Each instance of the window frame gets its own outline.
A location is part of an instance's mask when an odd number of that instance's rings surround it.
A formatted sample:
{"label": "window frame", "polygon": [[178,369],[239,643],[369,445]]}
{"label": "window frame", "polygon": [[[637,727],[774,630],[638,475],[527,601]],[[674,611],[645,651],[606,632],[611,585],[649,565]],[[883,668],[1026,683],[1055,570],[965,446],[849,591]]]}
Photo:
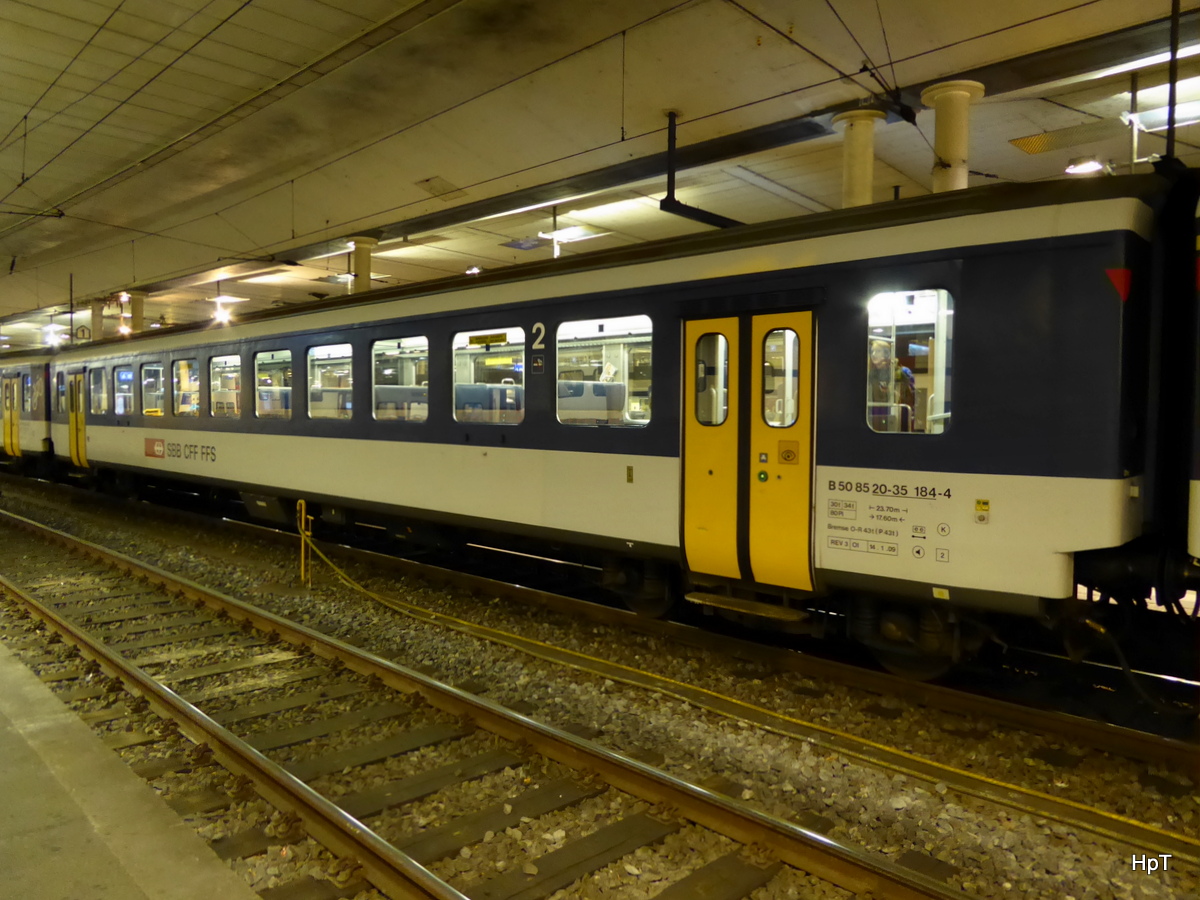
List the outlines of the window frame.
{"label": "window frame", "polygon": [[[936,437],[949,431],[952,394],[954,296],[948,289],[932,287],[880,292],[867,299],[866,317],[865,390],[864,423],[873,434],[897,434]],[[927,326],[929,335],[925,353],[916,355],[911,369],[900,361],[912,355],[897,353],[896,346],[900,338],[915,339],[921,332],[904,332],[897,328]],[[924,313],[914,308],[908,322],[897,322],[898,301],[905,298],[904,307],[925,306]],[[876,376],[882,369],[873,360],[883,359],[885,350],[892,374],[888,377]],[[922,371],[914,364],[922,355],[933,360]],[[887,406],[886,416],[877,412],[880,406]],[[906,349],[921,345],[910,340]],[[902,402],[910,393],[911,403]]]}
{"label": "window frame", "polygon": [[[643,428],[650,424],[652,418],[654,321],[647,313],[561,320],[555,328],[554,355],[555,390],[554,415],[557,423],[569,427]],[[573,344],[581,352],[590,343],[599,348],[592,356],[599,355],[600,359],[588,361],[592,377],[588,378],[583,368],[564,369],[563,352],[570,353]],[[635,348],[639,353],[644,349],[649,358],[644,407],[640,393],[635,397],[633,363]],[[564,329],[570,334],[572,327],[581,331],[590,326],[595,328],[595,334],[564,337]],[[618,347],[620,365],[614,366],[609,346]],[[580,373],[578,378],[561,378],[564,371]],[[619,394],[620,407],[614,410],[610,405]],[[639,401],[637,411],[645,417],[634,417],[635,400]],[[563,400],[579,400],[564,408]],[[619,393],[607,385],[620,386]],[[591,385],[606,385],[603,390]],[[615,329],[606,335],[605,328]]]}
{"label": "window frame", "polygon": [[[198,357],[187,357],[171,358],[171,408],[173,417],[190,418],[199,418],[201,402],[202,380],[199,374],[198,367]],[[195,385],[194,390],[181,390],[179,375],[179,367],[182,362],[190,364],[191,379]],[[185,411],[181,410],[181,399],[184,394],[197,394],[194,404]]]}
{"label": "window frame", "polygon": [[[238,353],[214,355],[207,357],[208,363],[207,369],[208,379],[208,418],[241,419],[244,411],[241,404],[244,375],[242,353]],[[218,413],[216,407],[217,401],[215,396],[219,393],[227,393],[226,389],[219,389],[219,382],[214,383],[213,366],[220,360],[237,359],[236,366],[226,367],[230,369],[237,368],[238,380],[237,388],[232,392],[236,395],[234,412],[230,413],[225,411]]]}
{"label": "window frame", "polygon": [[[349,422],[353,419],[354,413],[353,400],[354,396],[353,375],[355,351],[353,343],[346,341],[336,343],[308,345],[305,349],[305,374],[307,393],[307,418],[311,420],[319,419]],[[345,347],[348,353],[350,384],[343,388],[341,386],[328,388],[314,384],[314,365],[321,361],[313,355],[315,351],[329,349],[339,349]],[[314,393],[319,392],[323,395],[325,391],[336,392],[337,406],[327,413],[323,405],[321,414],[314,414]],[[341,406],[343,400],[348,398],[350,406]]]}
{"label": "window frame", "polygon": [[[428,334],[415,334],[374,340],[369,345],[371,376],[371,416],[374,421],[420,425],[428,423],[431,410],[429,402],[429,388],[432,377],[430,352],[431,344]],[[402,349],[399,345],[403,340],[423,340],[426,381],[422,384],[378,384],[377,379],[377,349],[380,344],[395,343],[397,352]],[[414,388],[413,398],[403,411],[397,406],[395,410],[398,414],[391,417],[379,417],[379,395],[377,391],[379,387]],[[424,406],[425,416],[418,418],[412,415],[413,407]],[[420,400],[422,388],[424,400]]]}
{"label": "window frame", "polygon": [[[96,366],[88,369],[88,413],[92,415],[107,415],[109,410],[109,403],[108,366]],[[96,408],[95,386],[98,380],[101,388],[101,398],[100,409]],[[99,380],[94,376],[100,375]]]}
{"label": "window frame", "polygon": [[[290,421],[293,417],[293,393],[295,386],[294,353],[290,347],[278,347],[278,349],[255,350],[251,355],[251,364],[254,392],[254,418],[272,421]],[[293,384],[277,386],[272,385],[270,389],[287,392],[279,394],[281,401],[286,397],[286,403],[282,403],[279,412],[268,412],[264,414],[260,392],[263,386],[259,385],[259,377],[260,358],[264,356],[272,356],[276,354],[287,354],[287,366],[291,368]],[[270,360],[272,364],[282,360]]]}
{"label": "window frame", "polygon": [[[136,415],[137,401],[134,381],[136,369],[132,363],[113,366],[112,370],[113,376],[113,411],[115,415],[126,416]],[[126,395],[119,392],[120,383],[118,374],[123,371],[129,371],[130,379],[128,384],[129,390]],[[118,412],[118,397],[129,397],[128,409],[124,412]]]}
{"label": "window frame", "polygon": [[[525,327],[516,324],[451,332],[450,338],[451,362],[451,406],[453,419],[457,424],[515,426],[524,423],[526,408],[525,395],[529,345]],[[502,331],[506,335],[502,346],[520,346],[520,366],[521,384],[503,380],[496,382],[459,381],[458,373],[460,357],[472,348],[482,346],[485,354],[493,344],[472,342],[473,338],[496,335]],[[477,388],[470,394],[481,400],[486,400],[489,406],[460,406],[460,387]],[[479,410],[480,418],[466,418],[465,413],[469,410]],[[475,360],[468,356],[472,368],[471,375],[475,376]],[[468,341],[462,348],[455,345],[463,337]],[[520,333],[519,341],[512,340],[513,333]]]}

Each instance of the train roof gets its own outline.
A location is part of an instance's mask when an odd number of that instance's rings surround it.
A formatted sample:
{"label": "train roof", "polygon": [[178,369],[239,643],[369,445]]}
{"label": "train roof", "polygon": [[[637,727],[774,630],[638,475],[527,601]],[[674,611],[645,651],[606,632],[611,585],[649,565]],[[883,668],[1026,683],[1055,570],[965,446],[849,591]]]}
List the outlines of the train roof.
{"label": "train roof", "polygon": [[[330,299],[287,309],[266,310],[240,316],[235,328],[246,325],[483,287],[612,268],[814,238],[863,232],[975,215],[1116,199],[1138,199],[1154,207],[1166,193],[1171,182],[1157,174],[1065,179],[1027,184],[998,184],[728,228],[561,258],[523,263],[475,275],[460,275]],[[63,347],[58,353],[98,352],[107,356],[143,341],[194,334],[212,342],[214,323],[200,322],[166,328],[127,337],[111,337],[79,347]],[[47,356],[47,351],[23,351],[0,357],[0,363],[25,354]]]}

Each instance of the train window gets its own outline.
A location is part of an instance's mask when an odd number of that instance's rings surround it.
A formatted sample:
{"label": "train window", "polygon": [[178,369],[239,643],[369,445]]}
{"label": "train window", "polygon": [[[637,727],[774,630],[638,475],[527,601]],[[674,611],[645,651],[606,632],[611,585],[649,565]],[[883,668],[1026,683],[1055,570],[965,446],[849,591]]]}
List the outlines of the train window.
{"label": "train window", "polygon": [[142,410],[144,416],[164,416],[164,395],[165,389],[163,364],[157,362],[141,365],[141,388]]}
{"label": "train window", "polygon": [[350,419],[352,415],[352,347],[349,343],[312,347],[308,349],[309,418],[321,418]]}
{"label": "train window", "polygon": [[945,431],[950,418],[951,357],[953,314],[952,298],[944,289],[877,294],[868,301],[866,416],[868,426],[875,432],[935,435]]}
{"label": "train window", "polygon": [[762,395],[762,413],[764,421],[768,426],[782,428],[791,426],[797,421],[799,400],[799,339],[796,332],[788,328],[770,330],[764,337],[763,352]]}
{"label": "train window", "polygon": [[66,384],[65,373],[57,371],[55,379],[55,407],[57,412],[63,413],[68,411],[67,402],[67,388]]}
{"label": "train window", "polygon": [[256,416],[262,418],[291,418],[291,395],[292,373],[291,353],[288,349],[256,353],[254,358],[255,374]]}
{"label": "train window", "polygon": [[103,414],[107,412],[108,408],[107,383],[106,372],[102,367],[89,370],[89,388],[90,412],[94,414]]}
{"label": "train window", "polygon": [[651,413],[651,355],[652,323],[647,315],[563,322],[557,329],[557,415],[559,422],[574,425],[644,426],[649,422]]}
{"label": "train window", "polygon": [[232,417],[236,418],[240,416],[241,376],[241,355],[214,356],[210,360],[210,415],[214,417]]}
{"label": "train window", "polygon": [[706,333],[697,340],[696,353],[696,385],[695,412],[696,420],[703,425],[714,426],[723,424],[727,419],[728,403],[729,345],[725,335],[717,333]]}
{"label": "train window", "polygon": [[174,360],[173,367],[173,378],[174,416],[199,416],[199,405],[200,379],[196,359]]}
{"label": "train window", "polygon": [[396,339],[376,341],[372,346],[372,357],[374,417],[378,420],[390,421],[425,422],[428,417],[428,380],[429,376],[428,337],[414,336]]}
{"label": "train window", "polygon": [[23,376],[22,383],[23,387],[22,394],[22,410],[26,412],[32,412],[34,408],[34,396],[33,379],[31,374],[27,374]]}
{"label": "train window", "polygon": [[524,419],[524,400],[525,334],[522,328],[510,327],[458,333],[453,337],[454,393],[454,418],[460,422],[504,424],[518,424]]}
{"label": "train window", "polygon": [[114,411],[116,415],[132,415],[134,411],[134,371],[132,366],[119,366],[114,369]]}

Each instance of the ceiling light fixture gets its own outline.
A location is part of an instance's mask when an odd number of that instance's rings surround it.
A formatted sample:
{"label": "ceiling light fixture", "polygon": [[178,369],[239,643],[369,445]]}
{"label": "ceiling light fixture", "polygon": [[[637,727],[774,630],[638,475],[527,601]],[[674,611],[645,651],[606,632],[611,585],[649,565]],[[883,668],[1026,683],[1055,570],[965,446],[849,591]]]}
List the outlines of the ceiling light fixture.
{"label": "ceiling light fixture", "polygon": [[1096,157],[1092,156],[1090,157],[1079,157],[1071,160],[1064,170],[1066,174],[1076,175],[1089,174],[1110,170],[1109,165],[1103,162]]}

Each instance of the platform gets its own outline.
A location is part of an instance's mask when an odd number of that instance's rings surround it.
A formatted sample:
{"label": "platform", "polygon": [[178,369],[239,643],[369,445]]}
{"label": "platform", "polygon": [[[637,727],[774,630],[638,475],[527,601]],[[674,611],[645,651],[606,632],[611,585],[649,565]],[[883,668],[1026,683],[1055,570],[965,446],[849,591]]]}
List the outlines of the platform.
{"label": "platform", "polygon": [[31,900],[255,900],[259,896],[212,853],[203,840],[156,796],[155,792],[132,772],[6,648],[0,645],[0,798],[0,894]]}

